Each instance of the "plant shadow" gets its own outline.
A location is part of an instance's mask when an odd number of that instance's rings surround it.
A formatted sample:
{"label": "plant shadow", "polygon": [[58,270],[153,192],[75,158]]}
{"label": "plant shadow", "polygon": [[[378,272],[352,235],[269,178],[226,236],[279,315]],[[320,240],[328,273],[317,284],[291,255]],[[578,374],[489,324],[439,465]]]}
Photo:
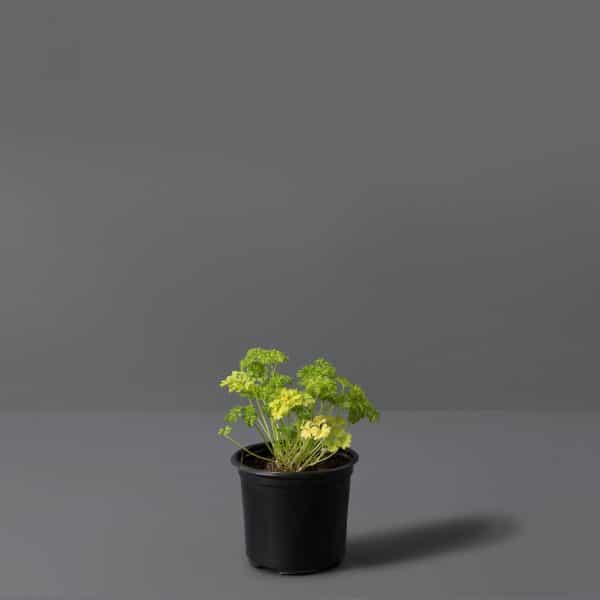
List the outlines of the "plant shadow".
{"label": "plant shadow", "polygon": [[519,529],[518,522],[512,517],[507,515],[482,514],[478,515],[467,515],[419,523],[411,526],[372,532],[349,539],[343,568],[373,567],[427,558],[446,553],[462,551],[494,544],[504,540],[518,533]]}

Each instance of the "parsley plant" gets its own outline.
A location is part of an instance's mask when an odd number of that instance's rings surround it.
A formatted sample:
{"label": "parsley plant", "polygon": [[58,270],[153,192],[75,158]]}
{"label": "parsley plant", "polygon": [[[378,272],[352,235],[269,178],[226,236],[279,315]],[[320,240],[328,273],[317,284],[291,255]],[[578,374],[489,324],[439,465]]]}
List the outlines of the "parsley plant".
{"label": "parsley plant", "polygon": [[361,387],[338,375],[334,366],[321,357],[297,371],[295,384],[292,377],[279,372],[279,367],[289,359],[283,352],[275,349],[251,348],[240,362],[240,367],[221,381],[220,386],[242,397],[246,402],[232,407],[225,416],[226,425],[219,429],[218,433],[238,446],[244,447],[231,437],[231,425],[241,420],[248,426],[257,430],[270,452],[270,457],[253,456],[273,463],[273,469],[280,471],[302,471],[331,457],[340,449],[349,448],[352,435],[347,431],[349,424],[353,424],[365,418],[372,422],[378,421],[379,413],[370,402]]}

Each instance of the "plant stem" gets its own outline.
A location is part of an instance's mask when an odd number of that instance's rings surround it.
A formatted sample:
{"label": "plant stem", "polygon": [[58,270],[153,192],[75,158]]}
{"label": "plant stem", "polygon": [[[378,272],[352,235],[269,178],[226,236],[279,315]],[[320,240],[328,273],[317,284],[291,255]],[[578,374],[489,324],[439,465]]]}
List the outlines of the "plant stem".
{"label": "plant stem", "polygon": [[246,453],[251,455],[261,460],[268,462],[276,462],[272,459],[270,459],[266,457],[261,456],[251,451],[246,447],[229,436],[222,436],[224,437],[233,443],[241,449]]}

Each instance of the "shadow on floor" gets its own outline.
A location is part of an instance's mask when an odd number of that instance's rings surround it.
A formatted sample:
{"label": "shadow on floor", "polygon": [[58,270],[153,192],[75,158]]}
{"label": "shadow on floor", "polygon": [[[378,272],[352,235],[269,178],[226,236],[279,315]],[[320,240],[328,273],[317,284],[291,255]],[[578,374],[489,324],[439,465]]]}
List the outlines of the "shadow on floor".
{"label": "shadow on floor", "polygon": [[489,545],[502,541],[516,534],[519,529],[517,521],[512,517],[505,515],[468,515],[440,520],[428,521],[410,526],[374,532],[350,538],[347,544],[346,558],[342,568],[370,567],[427,558],[445,553],[461,551]]}

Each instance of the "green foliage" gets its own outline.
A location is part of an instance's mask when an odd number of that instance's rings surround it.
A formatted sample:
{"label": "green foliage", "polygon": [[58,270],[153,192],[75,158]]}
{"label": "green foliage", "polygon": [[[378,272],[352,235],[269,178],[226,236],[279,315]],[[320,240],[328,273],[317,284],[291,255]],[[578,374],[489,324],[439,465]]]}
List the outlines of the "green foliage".
{"label": "green foliage", "polygon": [[245,372],[256,378],[261,378],[266,376],[268,371],[287,361],[288,357],[281,351],[274,349],[251,348],[247,352],[245,356],[240,362],[240,367],[241,371]]}
{"label": "green foliage", "polygon": [[304,389],[315,397],[321,400],[335,403],[338,387],[337,373],[334,367],[323,358],[318,358],[312,363],[300,369],[297,373],[297,378]]}
{"label": "green foliage", "polygon": [[243,419],[245,424],[249,427],[254,427],[257,419],[257,414],[255,409],[253,405],[249,404],[243,407]]}
{"label": "green foliage", "polygon": [[338,375],[334,366],[323,358],[319,358],[298,370],[295,383],[290,376],[278,372],[278,368],[289,359],[283,352],[275,349],[250,348],[240,362],[240,370],[235,370],[220,382],[221,386],[247,400],[247,404],[233,406],[225,415],[226,426],[219,429],[218,434],[241,446],[231,436],[231,425],[242,419],[248,427],[256,428],[271,452],[276,468],[282,471],[300,471],[326,460],[340,449],[350,447],[351,435],[347,430],[348,425],[364,419],[374,422],[378,420],[379,414],[361,387]]}

